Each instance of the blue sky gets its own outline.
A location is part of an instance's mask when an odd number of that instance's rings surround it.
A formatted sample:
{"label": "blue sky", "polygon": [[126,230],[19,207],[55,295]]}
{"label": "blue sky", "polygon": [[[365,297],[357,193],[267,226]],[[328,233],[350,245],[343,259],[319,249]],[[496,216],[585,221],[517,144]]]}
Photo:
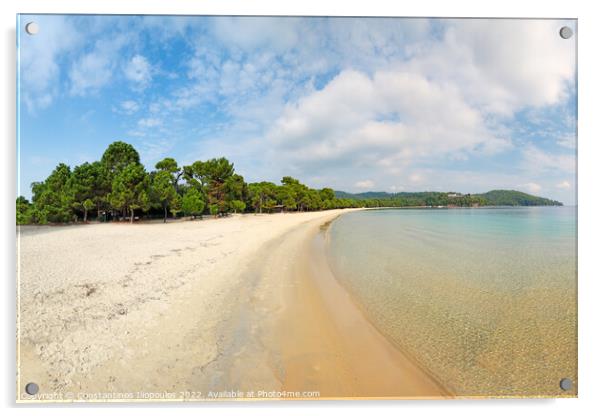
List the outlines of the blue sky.
{"label": "blue sky", "polygon": [[[349,192],[430,190],[476,192],[502,188],[521,190],[575,204],[576,136],[575,37],[565,41],[557,35],[563,25],[574,27],[574,21],[542,20],[466,20],[334,18],[309,18],[22,15],[19,24],[19,89],[20,139],[19,194],[31,197],[30,182],[43,180],[59,162],[75,165],[99,159],[107,145],[118,139],[136,146],[147,169],[168,155],[183,164],[226,155],[248,182],[268,180],[278,182],[283,175],[292,175],[313,187],[328,186]],[[26,35],[23,27],[32,20],[41,28],[36,36]]]}

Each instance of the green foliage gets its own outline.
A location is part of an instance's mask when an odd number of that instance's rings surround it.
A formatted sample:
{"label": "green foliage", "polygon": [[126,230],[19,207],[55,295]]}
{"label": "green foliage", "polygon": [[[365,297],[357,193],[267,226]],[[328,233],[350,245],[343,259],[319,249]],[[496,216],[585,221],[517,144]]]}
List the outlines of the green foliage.
{"label": "green foliage", "polygon": [[103,207],[108,209],[116,206],[109,201],[109,194],[114,194],[113,186],[115,178],[130,165],[140,165],[140,158],[138,153],[132,145],[121,141],[117,141],[110,144],[103,154],[99,166],[102,171],[101,182],[101,186],[99,186],[99,194],[96,199],[99,209]]}
{"label": "green foliage", "polygon": [[308,208],[311,203],[310,189],[306,186],[300,183],[300,181],[289,176],[286,176],[281,179],[282,187],[280,193],[282,205],[288,210],[292,210],[296,209],[302,211],[307,208]]}
{"label": "green foliage", "polygon": [[274,184],[270,182],[260,182],[258,183],[253,183],[248,186],[250,206],[254,207],[255,212],[261,213],[272,210],[276,204],[278,191],[278,187]]}
{"label": "green foliage", "polygon": [[179,172],[180,170],[176,161],[172,158],[164,158],[164,159],[158,162],[155,166],[156,169],[167,172],[171,174],[175,174]]}
{"label": "green foliage", "polygon": [[52,222],[70,222],[73,218],[73,213],[72,208],[74,200],[68,184],[71,174],[70,168],[67,165],[60,163],[53,171],[47,179],[43,182],[37,182],[32,184],[32,191],[33,195],[32,200],[35,206],[35,210],[33,214],[37,222],[43,223]]}
{"label": "green foliage", "polygon": [[183,204],[182,197],[178,194],[176,193],[174,197],[170,200],[170,211],[173,217],[176,218],[178,213],[182,211],[182,202]]}
{"label": "green foliage", "polygon": [[289,211],[293,211],[297,209],[296,193],[291,187],[287,186],[281,186],[278,192],[278,197],[285,209]]}
{"label": "green foliage", "polygon": [[19,196],[16,200],[16,221],[17,225],[27,224],[31,222],[32,206],[28,200],[24,196]]}
{"label": "green foliage", "polygon": [[84,210],[84,222],[87,221],[88,210],[89,212],[95,206],[94,202],[90,199],[86,199],[82,204],[82,206]]}
{"label": "green foliage", "polygon": [[133,222],[134,213],[136,209],[142,209],[144,212],[150,208],[150,199],[148,193],[149,178],[142,165],[135,163],[130,163],[115,176],[112,185],[112,190],[108,197],[111,206],[118,210],[130,213],[130,222]]}
{"label": "green foliage", "polygon": [[174,185],[172,175],[167,170],[162,170],[154,173],[152,181],[152,193],[156,201],[158,201],[164,211],[164,223],[167,219],[167,214],[168,208],[177,203],[177,199],[179,196]]}
{"label": "green foliage", "polygon": [[111,143],[101,158],[101,163],[106,170],[111,181],[117,174],[131,164],[140,164],[140,158],[138,153],[132,145],[119,141]]}
{"label": "green foliage", "polygon": [[167,172],[171,177],[173,186],[177,192],[178,190],[178,183],[180,179],[184,173],[182,169],[178,165],[174,158],[165,158],[159,162],[155,165],[156,169],[160,172]]}
{"label": "green foliage", "polygon": [[[244,210],[244,206],[241,210],[240,208],[240,204],[231,204],[235,201],[242,202],[247,196],[248,192],[247,185],[244,181],[244,178],[240,175],[234,174],[226,179],[224,183],[224,198],[227,205],[229,209],[235,212]],[[233,207],[236,205],[236,208]]]}
{"label": "green foliage", "polygon": [[331,201],[335,199],[335,193],[333,189],[329,188],[324,188],[320,190],[320,198],[324,201]]}
{"label": "green foliage", "polygon": [[207,178],[202,174],[204,167],[203,169],[204,162],[200,161],[195,161],[192,165],[184,166],[183,169],[183,176],[189,186],[193,187],[200,191],[201,191],[208,185],[203,181]]}
{"label": "green foliage", "polygon": [[246,205],[243,201],[239,200],[232,200],[234,201],[230,201],[230,207],[234,213],[241,212],[245,211]]}
{"label": "green foliage", "polygon": [[140,210],[155,215],[160,208],[166,221],[169,210],[175,218],[180,211],[188,215],[201,215],[207,206],[211,215],[217,216],[233,212],[245,212],[268,213],[284,211],[308,211],[341,208],[384,207],[451,206],[465,207],[491,205],[527,206],[532,205],[563,205],[559,202],[511,190],[496,190],[481,194],[463,194],[442,192],[402,192],[398,193],[372,192],[353,194],[336,191],[330,188],[312,189],[295,178],[288,176],[283,177],[280,185],[265,181],[247,184],[242,176],[235,172],[233,164],[225,158],[216,158],[205,161],[196,161],[190,165],[180,168],[174,158],[164,158],[155,165],[157,170],[148,174],[140,163],[139,155],[132,145],[117,141],[108,146],[100,161],[80,164],[72,170],[65,164],[60,163],[44,181],[32,183],[32,202],[22,197],[16,199],[16,224],[31,224],[62,223],[76,220],[81,215],[85,221],[95,207],[99,216],[105,211],[114,218],[120,214],[133,220],[135,211]]}
{"label": "green foliage", "polygon": [[207,196],[209,204],[217,206],[219,213],[227,212],[228,206],[228,200],[227,196],[229,192],[237,192],[235,183],[237,179],[231,179],[234,174],[234,166],[224,157],[216,159],[211,159],[204,162],[200,161],[196,161],[192,165],[184,167],[184,176],[190,185],[203,190]]}
{"label": "green foliage", "polygon": [[401,207],[424,206],[455,206],[460,207],[483,206],[509,206],[562,205],[562,203],[548,199],[534,196],[521,192],[509,190],[496,190],[481,194],[464,194],[441,192],[403,192],[392,194],[384,192],[369,192],[357,194],[350,194],[337,191],[335,194],[339,200],[346,200],[355,205],[362,204],[367,207]]}
{"label": "green foliage", "polygon": [[[79,212],[83,212],[85,222],[88,216],[88,212],[95,207],[99,207],[103,204],[105,195],[103,189],[105,180],[102,166],[98,161],[91,164],[87,162],[74,168],[68,182],[68,187],[73,199],[73,208]],[[84,205],[87,200],[91,202]]]}
{"label": "green foliage", "polygon": [[203,201],[201,193],[194,187],[190,187],[185,193],[182,202],[182,211],[187,215],[191,215],[195,216],[198,215],[202,215],[203,211],[205,207],[205,202]]}
{"label": "green foliage", "polygon": [[510,206],[558,206],[563,204],[561,202],[531,195],[522,192],[509,190],[495,190],[482,194],[478,195],[485,199],[487,205]]}

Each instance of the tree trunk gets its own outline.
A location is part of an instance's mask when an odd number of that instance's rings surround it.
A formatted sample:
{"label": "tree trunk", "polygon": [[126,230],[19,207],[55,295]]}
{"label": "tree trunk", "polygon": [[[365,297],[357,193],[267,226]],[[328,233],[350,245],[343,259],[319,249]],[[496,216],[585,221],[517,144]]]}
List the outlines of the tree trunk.
{"label": "tree trunk", "polygon": [[86,209],[84,209],[84,216],[83,221],[84,223],[87,222],[87,216],[88,210]]}
{"label": "tree trunk", "polygon": [[133,224],[134,218],[134,211],[132,208],[130,211],[130,223]]}
{"label": "tree trunk", "polygon": [[167,217],[167,205],[168,204],[164,203],[164,223],[166,223]]}

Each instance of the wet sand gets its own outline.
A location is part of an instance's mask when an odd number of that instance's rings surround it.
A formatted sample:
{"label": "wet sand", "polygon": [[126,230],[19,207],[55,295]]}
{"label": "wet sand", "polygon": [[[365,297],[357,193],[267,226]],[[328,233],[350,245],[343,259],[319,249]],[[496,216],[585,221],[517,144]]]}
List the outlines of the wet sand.
{"label": "wet sand", "polygon": [[[266,270],[266,277],[276,280],[280,275],[292,280],[284,293],[283,312],[272,333],[275,338],[268,338],[270,344],[279,346],[282,386],[285,391],[319,391],[322,398],[436,398],[449,397],[450,393],[381,335],[364,316],[351,297],[339,283],[330,271],[325,254],[325,231],[317,232],[323,223],[316,222],[294,230],[272,255],[270,270]],[[286,252],[295,252],[294,257],[285,257]]]}
{"label": "wet sand", "polygon": [[[392,397],[441,397],[449,394],[401,352],[393,347],[366,319],[330,273],[319,240],[320,227],[345,211],[329,211],[312,213],[238,216],[219,220],[154,224],[119,225],[105,224],[71,227],[28,229],[20,237],[19,367],[18,392],[31,380],[41,385],[37,400],[64,401],[79,400],[108,401],[134,400],[291,399]],[[18,400],[31,400],[19,394]]]}

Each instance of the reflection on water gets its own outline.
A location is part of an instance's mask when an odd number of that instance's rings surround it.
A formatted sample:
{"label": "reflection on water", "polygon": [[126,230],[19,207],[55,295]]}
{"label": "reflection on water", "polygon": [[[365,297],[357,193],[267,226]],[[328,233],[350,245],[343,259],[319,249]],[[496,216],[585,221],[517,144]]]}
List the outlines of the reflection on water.
{"label": "reflection on water", "polygon": [[575,395],[575,390],[564,393],[558,386],[562,377],[577,379],[576,301],[576,210],[572,207],[528,207],[530,208],[374,210],[346,214],[333,223],[329,236],[329,257],[334,273],[350,291],[375,325],[393,342],[411,355],[441,382],[457,395]]}

